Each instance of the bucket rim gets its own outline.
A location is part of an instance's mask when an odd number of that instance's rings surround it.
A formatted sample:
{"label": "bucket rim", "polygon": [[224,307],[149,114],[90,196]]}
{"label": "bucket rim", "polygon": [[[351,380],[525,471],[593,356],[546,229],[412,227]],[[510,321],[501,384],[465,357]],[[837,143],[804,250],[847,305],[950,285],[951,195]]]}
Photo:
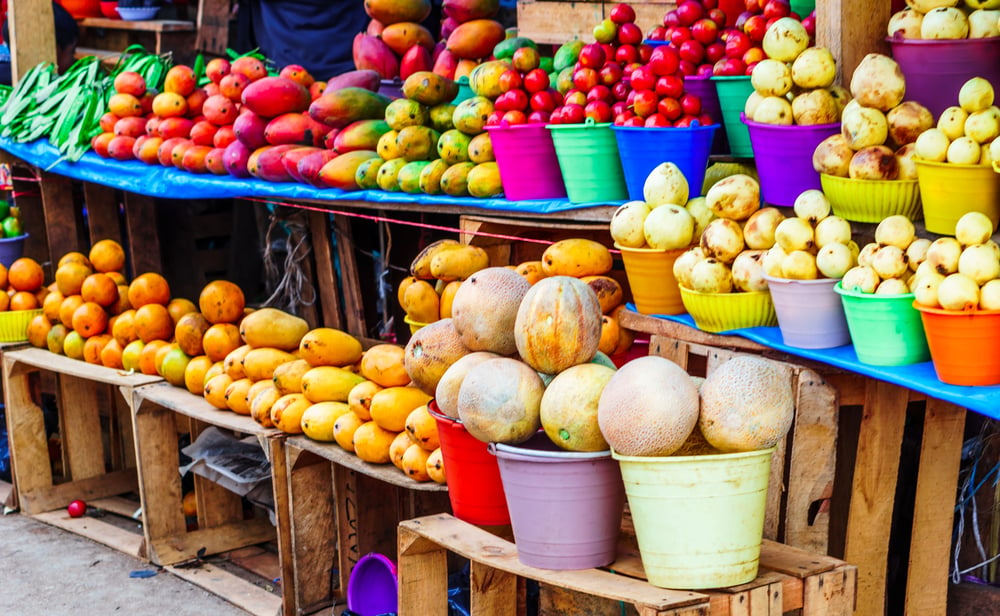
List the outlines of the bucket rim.
{"label": "bucket rim", "polygon": [[547,125],[540,122],[528,122],[526,123],[517,124],[501,123],[501,124],[485,126],[484,129],[489,132],[511,131],[540,130],[538,129],[544,130]]}
{"label": "bucket rim", "polygon": [[885,41],[893,45],[898,45],[919,47],[922,46],[926,47],[951,46],[957,43],[955,46],[973,45],[981,45],[1000,42],[1000,36],[985,37],[972,39],[968,38],[962,39],[907,39],[898,34],[885,37]]}
{"label": "bucket rim", "polygon": [[[361,607],[358,602],[365,599],[370,599],[372,591],[384,593],[384,597],[391,597],[398,593],[398,572],[396,563],[383,554],[372,552],[360,558],[355,565],[348,581],[347,596],[348,608],[353,610]],[[380,576],[368,581],[368,585],[363,587],[363,575],[371,575],[374,574]],[[372,588],[372,583],[382,585],[378,588]]]}
{"label": "bucket rim", "polygon": [[547,130],[554,131],[583,130],[611,128],[612,124],[611,122],[599,123],[592,118],[587,117],[584,123],[562,124],[548,124],[545,126]]}
{"label": "bucket rim", "polygon": [[621,462],[666,462],[675,461],[678,463],[688,463],[701,460],[708,461],[730,460],[737,459],[757,457],[764,457],[765,454],[769,456],[776,450],[776,445],[769,448],[742,452],[681,456],[677,455],[663,456],[631,456],[618,453],[612,447],[610,451],[613,458]]}
{"label": "bucket rim", "polygon": [[682,292],[697,297],[722,297],[735,296],[756,297],[769,296],[770,294],[768,290],[760,291],[753,291],[734,293],[706,293],[687,288],[682,285],[678,285]]}
{"label": "bucket rim", "polygon": [[499,458],[506,457],[542,458],[564,460],[590,460],[611,459],[611,449],[593,452],[583,452],[564,450],[552,451],[521,447],[509,444],[490,442],[487,446],[488,451]]}
{"label": "bucket rim", "polygon": [[671,249],[643,248],[636,248],[621,246],[619,243],[615,242],[614,247],[623,252],[629,252],[641,254],[663,254],[665,255],[675,253],[679,255],[695,246],[695,244],[683,248]]}
{"label": "bucket rim", "polygon": [[911,188],[917,186],[920,182],[916,179],[893,180],[877,179],[860,179],[821,173],[820,176],[822,180],[838,183],[848,186],[874,186],[878,185],[885,186],[906,186]]}
{"label": "bucket rim", "polygon": [[714,131],[722,126],[718,123],[706,125],[694,125],[686,127],[642,127],[624,126],[612,125],[612,130],[618,132],[641,132],[658,133],[664,131],[685,131],[693,132]]}
{"label": "bucket rim", "polygon": [[27,239],[30,234],[26,232],[20,235],[7,238],[0,238],[0,243],[9,242],[14,242],[23,241]]}
{"label": "bucket rim", "polygon": [[1000,315],[1000,310],[986,310],[976,309],[963,311],[947,310],[942,308],[938,308],[926,306],[913,301],[912,306],[920,312],[939,316],[952,317],[990,316],[995,316]]}
{"label": "bucket rim", "polygon": [[404,322],[408,325],[423,327],[430,324],[427,323],[419,322],[411,319],[408,315],[404,315]]}
{"label": "bucket rim", "polygon": [[763,130],[767,130],[771,129],[781,131],[800,129],[807,129],[811,131],[824,131],[833,129],[840,126],[841,122],[823,124],[803,125],[780,125],[755,122],[747,118],[744,112],[740,113],[740,121],[752,128],[759,128]]}
{"label": "bucket rim", "polygon": [[839,284],[841,280],[840,278],[828,278],[806,279],[806,280],[777,277],[763,274],[763,278],[770,283],[787,284],[791,286],[795,285],[808,286],[833,286]]}
{"label": "bucket rim", "polygon": [[428,403],[428,411],[435,419],[440,421],[449,422],[453,424],[462,425],[462,421],[458,418],[451,417],[440,412],[435,400],[431,399]]}
{"label": "bucket rim", "polygon": [[853,290],[845,289],[842,285],[842,279],[834,287],[835,292],[841,295],[853,298],[866,300],[870,298],[873,299],[878,299],[883,301],[908,299],[912,301],[914,297],[914,293],[909,293],[893,295],[877,295],[873,293],[865,293]]}
{"label": "bucket rim", "polygon": [[719,81],[749,81],[752,77],[749,75],[712,75],[708,79]]}
{"label": "bucket rim", "polygon": [[916,158],[912,158],[917,167],[925,166],[929,168],[941,168],[939,169],[950,168],[971,171],[980,169],[992,172],[993,171],[991,167],[985,165],[975,164],[957,164],[953,163],[930,161]]}

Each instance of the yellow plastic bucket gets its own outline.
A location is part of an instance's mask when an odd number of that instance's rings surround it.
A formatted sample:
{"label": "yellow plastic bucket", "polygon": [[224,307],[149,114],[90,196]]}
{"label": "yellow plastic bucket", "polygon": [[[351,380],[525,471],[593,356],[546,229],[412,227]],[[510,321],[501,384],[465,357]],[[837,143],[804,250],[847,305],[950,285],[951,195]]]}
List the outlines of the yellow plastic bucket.
{"label": "yellow plastic bucket", "polygon": [[620,250],[628,281],[637,312],[644,314],[676,315],[685,312],[678,284],[673,272],[674,261],[687,249],[667,250],[660,250],[648,248],[629,248],[614,244]]}
{"label": "yellow plastic bucket", "polygon": [[963,165],[925,161],[917,159],[916,164],[924,216],[925,228],[928,232],[944,235],[954,235],[957,220],[967,212],[978,211],[989,217],[996,228],[1000,222],[1000,176],[988,165]]}
{"label": "yellow plastic bucket", "polygon": [[613,457],[619,461],[642,562],[648,581],[657,587],[679,589],[723,588],[750,582],[757,576],[765,513],[771,458],[774,448],[750,452],[712,455],[655,457],[625,456],[613,452]]}

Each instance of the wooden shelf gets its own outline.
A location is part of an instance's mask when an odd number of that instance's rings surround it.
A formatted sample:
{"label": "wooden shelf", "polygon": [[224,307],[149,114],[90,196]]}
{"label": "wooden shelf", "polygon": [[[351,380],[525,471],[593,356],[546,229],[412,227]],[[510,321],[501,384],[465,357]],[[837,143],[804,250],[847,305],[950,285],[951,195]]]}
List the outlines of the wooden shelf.
{"label": "wooden shelf", "polygon": [[101,28],[117,30],[124,30],[154,32],[194,32],[195,24],[189,21],[173,20],[152,20],[130,21],[118,19],[96,18],[86,18],[79,22],[79,26],[90,28]]}

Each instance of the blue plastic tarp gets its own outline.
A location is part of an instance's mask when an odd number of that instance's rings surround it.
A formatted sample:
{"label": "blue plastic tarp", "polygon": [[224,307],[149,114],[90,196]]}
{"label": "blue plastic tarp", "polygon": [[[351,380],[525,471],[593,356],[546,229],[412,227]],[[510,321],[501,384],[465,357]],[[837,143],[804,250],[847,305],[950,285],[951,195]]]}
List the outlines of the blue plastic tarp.
{"label": "blue plastic tarp", "polygon": [[572,203],[566,199],[529,200],[513,202],[500,198],[487,199],[390,192],[378,190],[346,191],[333,188],[318,188],[296,183],[275,183],[254,179],[241,179],[229,176],[194,174],[177,169],[145,164],[138,161],[120,161],[103,158],[89,151],[77,162],[59,161],[59,151],[45,140],[22,144],[0,138],[0,148],[21,159],[47,171],[75,179],[116,187],[126,191],[149,196],[174,199],[240,198],[261,198],[342,201],[346,200],[379,203],[418,203],[430,205],[448,205],[502,211],[543,214],[606,205],[617,205],[622,202]]}
{"label": "blue plastic tarp", "polygon": [[[725,335],[736,335],[788,354],[820,362],[901,386],[944,401],[950,402],[994,419],[1000,419],[1000,386],[961,386],[945,384],[938,379],[931,361],[902,366],[877,366],[861,363],[852,344],[828,349],[805,349],[784,345],[779,327],[754,327],[721,332]],[[676,315],[651,315],[696,328],[692,317],[688,314]],[[634,311],[636,306],[629,304],[628,308]]]}

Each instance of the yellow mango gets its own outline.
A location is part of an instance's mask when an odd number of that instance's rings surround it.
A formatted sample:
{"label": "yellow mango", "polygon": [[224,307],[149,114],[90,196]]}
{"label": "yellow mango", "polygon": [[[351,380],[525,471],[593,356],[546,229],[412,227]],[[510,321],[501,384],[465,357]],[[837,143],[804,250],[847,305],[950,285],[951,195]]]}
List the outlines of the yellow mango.
{"label": "yellow mango", "polygon": [[250,345],[243,345],[228,353],[223,361],[224,372],[234,380],[237,380],[246,376],[244,371],[243,360],[245,356],[252,348]]}
{"label": "yellow mango", "polygon": [[303,337],[299,345],[299,356],[313,366],[348,366],[353,364],[361,358],[363,349],[359,340],[350,334],[334,328],[321,327],[310,330]]}
{"label": "yellow mango", "polygon": [[323,442],[335,442],[334,433],[334,426],[338,418],[345,413],[350,412],[350,408],[346,403],[334,401],[328,401],[313,404],[304,411],[301,420],[301,425],[304,435],[312,439]]}
{"label": "yellow mango", "polygon": [[275,368],[272,378],[273,383],[281,395],[285,395],[291,393],[301,393],[302,389],[301,384],[302,378],[312,367],[306,359],[297,359],[283,364]]}
{"label": "yellow mango", "polygon": [[310,407],[312,403],[302,394],[289,394],[279,398],[272,406],[270,410],[272,422],[276,428],[289,434],[299,434],[303,432],[301,425],[301,419],[306,409]]}
{"label": "yellow mango", "polygon": [[331,366],[319,366],[311,369],[302,376],[302,393],[312,403],[327,401],[334,401],[347,402],[349,393],[354,386],[364,381],[365,378],[350,371],[342,368]]}
{"label": "yellow mango", "polygon": [[477,246],[465,245],[459,249],[443,252],[436,255],[431,259],[431,272],[434,278],[448,282],[456,280],[464,280],[476,272],[489,266],[489,255],[485,250]]}
{"label": "yellow mango", "polygon": [[400,345],[386,343],[376,345],[365,351],[360,364],[360,374],[367,379],[374,382],[383,387],[402,386],[410,382],[410,377],[405,368],[404,363],[405,348]]}
{"label": "yellow mango", "polygon": [[597,241],[581,238],[573,238],[558,241],[547,247],[542,256],[542,267],[546,276],[555,276],[562,275],[580,278],[585,276],[602,275],[610,271],[613,265],[613,258],[608,248]]}
{"label": "yellow mango", "polygon": [[408,286],[403,295],[403,302],[401,306],[411,320],[420,323],[431,323],[438,319],[440,303],[440,298],[431,284],[425,280],[417,280]]}
{"label": "yellow mango", "polygon": [[273,404],[283,396],[273,384],[270,388],[266,388],[258,393],[252,400],[250,406],[251,416],[257,423],[266,428],[273,428],[274,424],[271,418],[270,412]]}
{"label": "yellow mango", "polygon": [[310,330],[309,325],[305,320],[280,310],[272,308],[263,308],[250,313],[241,320],[239,326],[241,336],[246,343],[255,348],[268,347],[289,351],[297,349],[303,336]]}
{"label": "yellow mango", "polygon": [[416,278],[426,280],[434,278],[430,272],[430,262],[434,255],[441,252],[462,246],[457,240],[447,238],[433,242],[422,249],[413,260],[410,267],[410,275]]}
{"label": "yellow mango", "polygon": [[403,387],[388,387],[377,392],[372,397],[370,412],[372,419],[382,428],[395,432],[403,431],[406,426],[406,420],[411,411],[429,402],[433,398],[419,388],[405,386]]}
{"label": "yellow mango", "polygon": [[615,308],[622,303],[624,296],[623,289],[620,283],[616,280],[608,276],[598,275],[581,277],[581,280],[589,285],[596,292],[601,308],[602,314],[608,314]]}
{"label": "yellow mango", "polygon": [[294,361],[295,356],[285,351],[272,348],[265,347],[252,349],[243,357],[243,366],[246,377],[253,381],[271,380],[275,370],[280,365]]}

